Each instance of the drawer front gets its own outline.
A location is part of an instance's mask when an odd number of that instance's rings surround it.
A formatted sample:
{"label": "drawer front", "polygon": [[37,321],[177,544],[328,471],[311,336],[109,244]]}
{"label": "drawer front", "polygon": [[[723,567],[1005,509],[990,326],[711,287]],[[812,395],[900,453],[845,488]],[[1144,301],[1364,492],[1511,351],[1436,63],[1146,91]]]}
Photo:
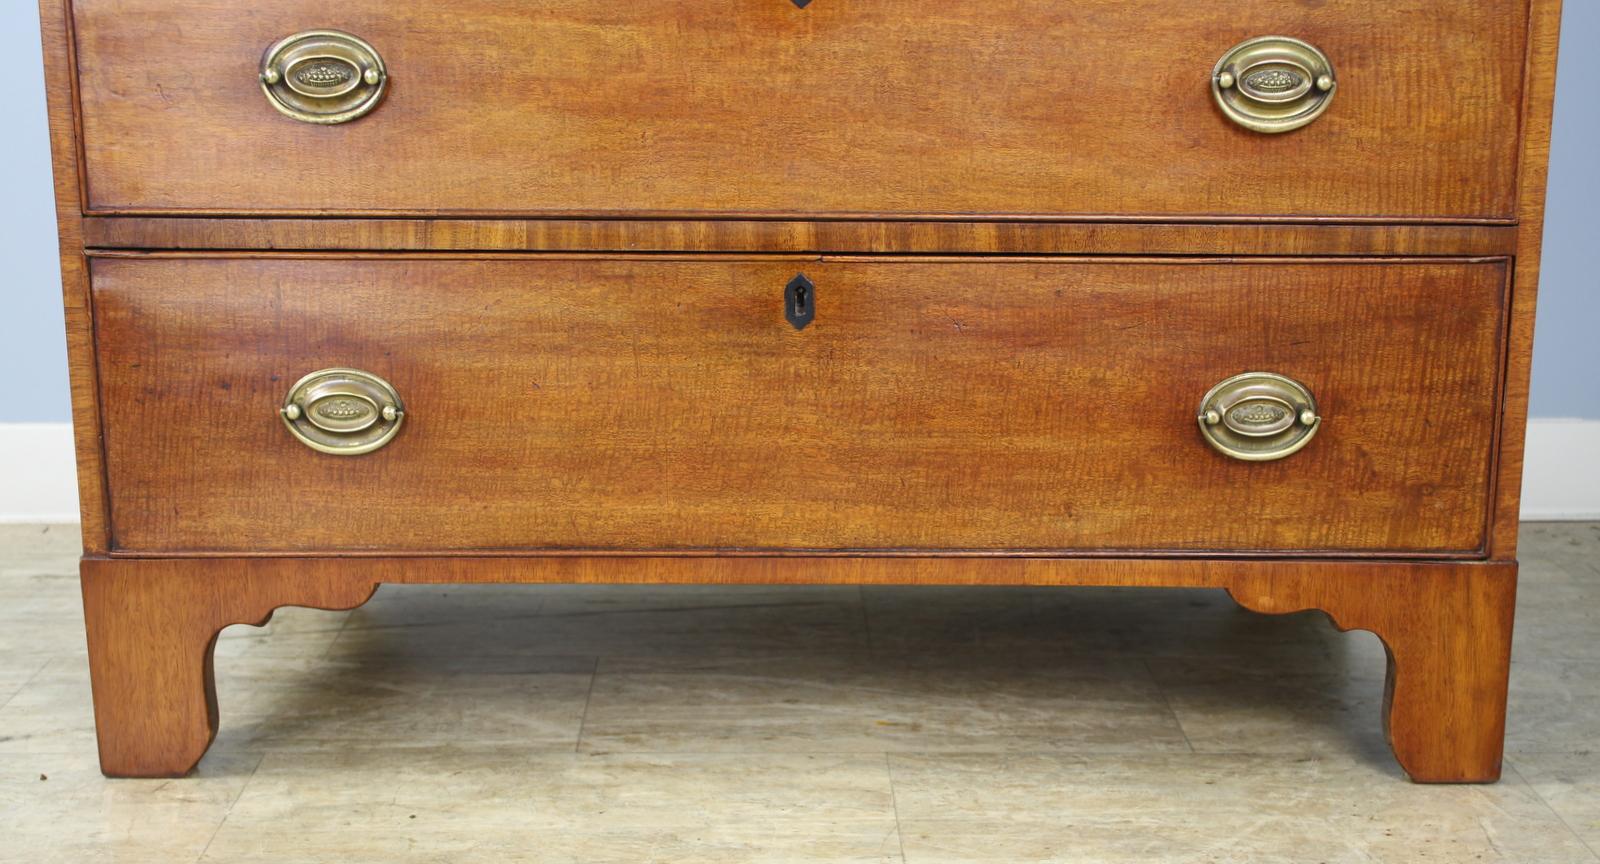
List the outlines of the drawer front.
{"label": "drawer front", "polygon": [[[92,264],[114,546],[132,552],[531,550],[1225,551],[1471,554],[1483,545],[1506,274],[1504,262],[808,260],[257,258],[96,258]],[[1323,426],[1303,450],[1276,462],[1240,462],[1207,446],[1196,420],[1202,396],[1219,381],[1248,370],[1273,371],[1305,384],[1316,397]],[[403,427],[388,445],[363,456],[325,455],[295,440],[277,413],[292,385],[308,372],[346,366],[381,375],[403,399]],[[810,282],[811,322],[799,330],[788,320],[786,288],[801,271]]]}
{"label": "drawer front", "polygon": [[[310,0],[74,0],[88,204],[102,212],[490,213],[913,217],[1064,216],[1311,217],[1468,220],[1512,218],[1526,25],[1525,0],[1130,2],[1123,0],[948,2],[929,0],[718,0],[397,3],[392,0],[345,0],[334,7]],[[387,76],[382,104],[362,119],[333,127],[299,122],[275,111],[258,81],[264,50],[285,36],[328,25],[359,36],[381,56]],[[1302,130],[1272,135],[1241,129],[1213,101],[1213,68],[1232,47],[1268,33],[1299,37],[1324,52],[1338,80],[1328,111]]]}

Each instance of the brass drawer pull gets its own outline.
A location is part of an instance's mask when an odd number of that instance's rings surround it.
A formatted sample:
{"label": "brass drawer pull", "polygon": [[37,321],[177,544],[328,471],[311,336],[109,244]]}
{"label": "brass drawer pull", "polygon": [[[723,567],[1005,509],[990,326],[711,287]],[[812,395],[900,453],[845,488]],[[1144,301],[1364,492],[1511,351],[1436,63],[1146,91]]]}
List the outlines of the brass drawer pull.
{"label": "brass drawer pull", "polygon": [[1246,461],[1272,461],[1290,456],[1306,446],[1319,430],[1322,421],[1313,396],[1305,385],[1282,375],[1264,372],[1249,372],[1229,378],[1213,387],[1201,402],[1198,420],[1203,435],[1210,445],[1227,456]]}
{"label": "brass drawer pull", "polygon": [[291,388],[279,412],[281,419],[296,439],[317,451],[334,455],[353,456],[372,452],[388,444],[399,431],[405,416],[404,406],[395,388],[377,375],[354,369],[332,368],[318,371],[304,377]]}
{"label": "brass drawer pull", "polygon": [[1267,36],[1249,40],[1233,48],[1217,64],[1211,77],[1214,99],[1228,117],[1245,128],[1264,133],[1281,133],[1298,129],[1310,123],[1327,110],[1337,89],[1337,81],[1330,61],[1320,50],[1304,41],[1284,36]]}
{"label": "brass drawer pull", "polygon": [[280,40],[266,51],[261,61],[260,84],[270,103],[280,112],[302,122],[327,125],[344,123],[360,118],[374,109],[382,99],[388,82],[385,66],[377,51],[368,43],[350,34],[331,30],[317,30],[298,33]]}

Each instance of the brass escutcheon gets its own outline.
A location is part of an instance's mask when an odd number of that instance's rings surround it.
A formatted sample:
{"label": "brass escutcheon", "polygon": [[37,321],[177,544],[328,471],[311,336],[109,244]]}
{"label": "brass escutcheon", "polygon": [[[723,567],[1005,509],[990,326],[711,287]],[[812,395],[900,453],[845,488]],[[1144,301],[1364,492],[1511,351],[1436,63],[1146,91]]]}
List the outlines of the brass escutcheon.
{"label": "brass escutcheon", "polygon": [[1316,434],[1322,422],[1313,396],[1306,386],[1286,376],[1265,372],[1248,372],[1226,379],[1211,389],[1201,401],[1198,420],[1202,434],[1212,447],[1230,457],[1246,461],[1272,461],[1292,455],[1307,445]]}
{"label": "brass escutcheon", "polygon": [[334,455],[353,456],[372,452],[388,444],[399,431],[405,416],[403,403],[394,387],[378,376],[356,369],[332,368],[310,373],[291,388],[279,412],[280,417],[295,438],[314,450]]}
{"label": "brass escutcheon", "polygon": [[1245,128],[1264,133],[1281,133],[1298,129],[1310,123],[1328,109],[1337,88],[1337,81],[1330,61],[1319,49],[1302,40],[1283,36],[1266,36],[1249,40],[1234,47],[1218,62],[1212,73],[1212,89],[1215,100],[1226,116]]}
{"label": "brass escutcheon", "polygon": [[370,44],[351,34],[330,30],[313,30],[286,37],[268,48],[262,59],[259,78],[263,91],[274,108],[287,116],[303,122],[326,125],[345,123],[359,118],[373,110],[383,98],[389,80],[382,59]]}

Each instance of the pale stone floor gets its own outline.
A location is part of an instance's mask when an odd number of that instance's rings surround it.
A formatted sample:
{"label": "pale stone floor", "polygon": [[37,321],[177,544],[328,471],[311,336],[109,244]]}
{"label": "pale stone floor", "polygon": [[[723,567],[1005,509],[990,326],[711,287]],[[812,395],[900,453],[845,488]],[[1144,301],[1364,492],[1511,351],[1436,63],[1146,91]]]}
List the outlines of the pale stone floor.
{"label": "pale stone floor", "polygon": [[1238,609],[1222,592],[1108,589],[553,587],[383,587],[371,604],[349,614],[283,609],[267,628],[230,627],[218,645],[221,736],[193,778],[179,781],[105,781],[97,771],[71,528],[0,527],[0,861],[43,862],[805,862],[1597,862],[1600,837],[1600,524],[1526,525],[1505,776],[1493,787],[1424,787],[1406,783],[1383,745],[1378,713],[1385,659],[1375,636],[1337,633],[1319,613],[1269,618]]}

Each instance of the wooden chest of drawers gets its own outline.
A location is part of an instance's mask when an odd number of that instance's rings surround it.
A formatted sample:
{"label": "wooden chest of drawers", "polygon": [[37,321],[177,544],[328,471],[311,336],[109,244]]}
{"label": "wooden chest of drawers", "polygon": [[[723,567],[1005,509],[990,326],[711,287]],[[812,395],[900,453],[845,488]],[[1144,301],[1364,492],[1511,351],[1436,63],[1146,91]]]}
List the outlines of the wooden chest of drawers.
{"label": "wooden chest of drawers", "polygon": [[1324,608],[1341,627],[1375,630],[1392,655],[1385,719],[1398,760],[1417,781],[1490,781],[1499,775],[1516,573],[1518,493],[1559,4],[1553,0],[1437,0],[1132,4],[1117,0],[814,0],[576,0],[245,4],[239,0],[42,0],[83,505],[85,603],[102,765],[108,775],[183,775],[201,758],[218,725],[209,654],[217,631],[289,604],[348,609],[384,582],[880,582],[1219,587],[1261,612]]}

